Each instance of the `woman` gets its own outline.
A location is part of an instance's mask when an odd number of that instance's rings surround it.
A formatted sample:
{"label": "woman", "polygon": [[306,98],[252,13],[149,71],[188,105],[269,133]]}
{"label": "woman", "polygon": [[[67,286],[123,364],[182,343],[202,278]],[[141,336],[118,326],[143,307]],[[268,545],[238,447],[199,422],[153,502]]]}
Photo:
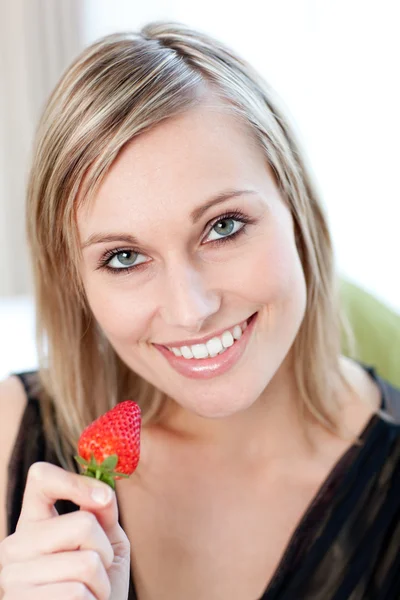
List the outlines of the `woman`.
{"label": "woman", "polygon": [[[107,36],[84,51],[63,77],[49,100],[39,127],[28,192],[27,218],[35,284],[40,365],[37,373],[17,374],[2,383],[3,462],[10,468],[3,476],[7,499],[7,525],[0,548],[1,583],[7,600],[81,598],[122,600],[237,599],[392,599],[400,596],[399,521],[399,426],[394,416],[400,404],[400,394],[370,370],[340,355],[340,325],[331,242],[324,215],[295,138],[268,86],[250,66],[217,41],[179,24],[151,23],[138,34]],[[109,491],[106,485],[78,475],[72,458],[80,432],[90,421],[127,397],[139,401],[143,416],[141,461],[135,474],[97,505],[89,492]]]}

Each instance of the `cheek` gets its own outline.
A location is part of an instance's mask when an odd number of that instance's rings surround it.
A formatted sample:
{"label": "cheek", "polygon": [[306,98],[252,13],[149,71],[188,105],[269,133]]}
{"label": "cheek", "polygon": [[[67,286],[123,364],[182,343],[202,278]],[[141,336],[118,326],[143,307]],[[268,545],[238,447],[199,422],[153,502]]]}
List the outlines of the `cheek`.
{"label": "cheek", "polygon": [[242,272],[241,284],[249,300],[253,302],[273,306],[286,305],[303,306],[305,299],[306,287],[302,267],[291,231],[286,228],[277,228],[273,231],[262,234],[257,238],[251,260],[247,260]]}
{"label": "cheek", "polygon": [[88,282],[85,288],[88,302],[94,316],[104,333],[111,342],[118,341],[123,341],[125,339],[132,341],[141,339],[145,325],[150,320],[149,308],[149,304],[145,302],[141,302],[138,295],[121,282],[112,282],[102,281],[100,277],[97,281]]}

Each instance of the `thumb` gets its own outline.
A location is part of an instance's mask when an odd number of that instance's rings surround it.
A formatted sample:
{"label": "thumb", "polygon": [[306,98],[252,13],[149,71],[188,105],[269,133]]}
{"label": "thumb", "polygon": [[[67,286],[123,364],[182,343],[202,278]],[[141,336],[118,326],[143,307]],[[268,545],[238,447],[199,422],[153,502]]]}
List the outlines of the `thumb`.
{"label": "thumb", "polygon": [[103,529],[111,543],[118,543],[124,540],[125,536],[119,522],[119,511],[116,493],[108,484],[92,478],[81,475],[88,487],[92,488],[90,496],[96,501],[96,505],[92,502],[87,502],[83,501],[80,505],[80,510],[87,510],[95,515],[99,523]]}

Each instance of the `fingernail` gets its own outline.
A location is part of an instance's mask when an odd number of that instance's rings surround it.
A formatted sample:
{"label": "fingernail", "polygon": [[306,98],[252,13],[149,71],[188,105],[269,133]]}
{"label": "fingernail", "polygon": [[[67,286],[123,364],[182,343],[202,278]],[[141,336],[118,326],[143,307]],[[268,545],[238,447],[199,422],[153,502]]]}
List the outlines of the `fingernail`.
{"label": "fingernail", "polygon": [[108,486],[106,487],[95,487],[91,492],[91,496],[93,500],[97,503],[101,505],[105,505],[111,500],[112,492],[111,488]]}

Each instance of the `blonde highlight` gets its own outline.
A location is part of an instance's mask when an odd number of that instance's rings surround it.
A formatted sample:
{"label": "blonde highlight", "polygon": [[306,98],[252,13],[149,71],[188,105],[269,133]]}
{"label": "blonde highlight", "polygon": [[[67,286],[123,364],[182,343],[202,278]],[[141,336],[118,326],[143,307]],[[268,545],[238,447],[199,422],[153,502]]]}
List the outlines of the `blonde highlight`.
{"label": "blonde highlight", "polygon": [[303,409],[331,431],[341,434],[334,416],[335,410],[332,382],[342,379],[339,366],[341,318],[338,305],[331,238],[316,190],[298,142],[272,90],[254,69],[225,46],[211,37],[178,23],[156,22],[146,25],[139,33],[121,33],[105,37],[84,50],[63,76],[49,99],[39,124],[27,195],[27,234],[31,252],[37,317],[36,334],[39,359],[39,373],[45,432],[61,463],[67,469],[74,469],[72,458],[80,432],[88,423],[123,399],[133,397],[141,405],[144,423],[156,421],[161,415],[164,398],[163,393],[131,371],[115,352],[97,324],[86,301],[78,266],[81,259],[76,226],[76,212],[81,202],[89,202],[121,149],[136,136],[163,121],[178,115],[201,103],[203,91],[208,88],[225,101],[228,108],[249,127],[266,156],[294,219],[296,240],[307,286],[307,311],[293,346],[297,384]]}

